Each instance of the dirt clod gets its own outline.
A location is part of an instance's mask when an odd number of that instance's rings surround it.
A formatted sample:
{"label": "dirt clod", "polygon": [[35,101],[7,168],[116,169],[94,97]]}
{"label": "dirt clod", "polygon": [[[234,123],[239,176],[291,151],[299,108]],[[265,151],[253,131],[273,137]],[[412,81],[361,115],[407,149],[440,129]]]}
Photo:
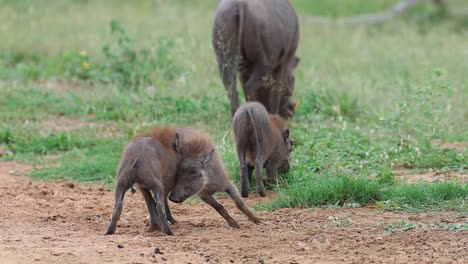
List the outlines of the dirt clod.
{"label": "dirt clod", "polygon": [[159,249],[161,248],[157,247],[154,249],[154,253],[157,254],[165,254]]}
{"label": "dirt clod", "polygon": [[122,244],[117,244],[117,247],[120,249],[124,248],[124,245]]}
{"label": "dirt clod", "polygon": [[64,184],[64,188],[65,187],[72,189],[75,187],[75,184],[71,182],[65,182]]}

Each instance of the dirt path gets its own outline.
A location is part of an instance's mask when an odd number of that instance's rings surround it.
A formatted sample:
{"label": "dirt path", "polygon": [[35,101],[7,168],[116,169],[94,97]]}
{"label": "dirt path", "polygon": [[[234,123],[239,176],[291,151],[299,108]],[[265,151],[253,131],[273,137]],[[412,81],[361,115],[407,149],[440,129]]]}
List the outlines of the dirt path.
{"label": "dirt path", "polygon": [[[252,224],[235,207],[226,197],[220,200],[241,226],[240,230],[230,229],[221,217],[212,209],[202,203],[176,205],[171,203],[174,216],[179,222],[172,228],[176,236],[168,237],[148,232],[147,214],[143,200],[139,193],[126,195],[123,213],[114,236],[103,236],[109,220],[113,204],[113,193],[97,186],[68,183],[31,182],[24,174],[27,167],[11,162],[2,162],[0,168],[0,263],[466,263],[468,259],[468,231],[435,229],[416,229],[386,235],[385,225],[389,223],[397,223],[403,220],[414,223],[466,223],[466,216],[458,216],[453,213],[422,213],[416,214],[383,212],[375,208],[345,209],[285,209],[272,212],[258,212],[264,223],[258,225]],[[254,198],[246,200],[251,205],[265,200]],[[164,254],[155,254],[155,247]]]}

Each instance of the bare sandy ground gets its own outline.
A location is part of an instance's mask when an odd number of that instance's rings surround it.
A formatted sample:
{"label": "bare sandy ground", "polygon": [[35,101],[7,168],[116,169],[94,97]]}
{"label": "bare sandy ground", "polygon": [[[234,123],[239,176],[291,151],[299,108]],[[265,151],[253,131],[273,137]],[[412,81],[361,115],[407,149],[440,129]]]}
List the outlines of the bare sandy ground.
{"label": "bare sandy ground", "polygon": [[[385,225],[404,221],[423,224],[442,223],[467,223],[466,215],[462,216],[452,212],[436,213],[401,213],[387,212],[371,207],[355,209],[284,209],[271,212],[257,212],[264,222],[256,226],[239,212],[228,198],[219,198],[242,227],[238,230],[231,229],[217,212],[203,203],[170,204],[174,216],[179,222],[172,227],[177,236],[170,237],[148,231],[147,213],[143,199],[139,193],[127,193],[121,219],[118,224],[116,235],[103,237],[113,206],[113,192],[96,185],[70,183],[32,182],[24,175],[29,167],[13,162],[1,162],[0,170],[0,263],[468,263],[468,231],[436,229],[412,229],[406,232],[386,233]],[[246,203],[253,205],[271,199],[274,194],[269,192],[267,198],[249,198]]]}

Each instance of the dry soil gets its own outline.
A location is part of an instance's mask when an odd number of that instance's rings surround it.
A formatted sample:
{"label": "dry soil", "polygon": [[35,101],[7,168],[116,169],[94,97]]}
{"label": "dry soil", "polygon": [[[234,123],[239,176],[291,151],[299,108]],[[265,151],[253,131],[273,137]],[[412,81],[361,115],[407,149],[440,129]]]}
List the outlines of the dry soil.
{"label": "dry soil", "polygon": [[[1,162],[0,169],[0,263],[468,263],[468,231],[435,229],[412,229],[405,232],[387,233],[386,225],[403,221],[425,224],[438,223],[466,223],[467,219],[453,212],[433,213],[397,213],[383,211],[376,207],[352,209],[284,209],[271,212],[257,212],[263,221],[259,226],[251,222],[236,209],[232,201],[227,198],[219,199],[242,227],[238,230],[231,229],[217,212],[202,202],[193,202],[189,204],[170,204],[174,217],[179,221],[173,227],[176,236],[169,237],[157,232],[149,232],[147,214],[143,199],[139,193],[128,193],[125,199],[123,213],[114,236],[103,236],[113,208],[113,192],[96,185],[63,182],[59,183],[30,181],[26,175],[28,166],[12,162]],[[250,206],[273,198],[274,193],[269,193],[267,198],[252,197],[246,200]]]}

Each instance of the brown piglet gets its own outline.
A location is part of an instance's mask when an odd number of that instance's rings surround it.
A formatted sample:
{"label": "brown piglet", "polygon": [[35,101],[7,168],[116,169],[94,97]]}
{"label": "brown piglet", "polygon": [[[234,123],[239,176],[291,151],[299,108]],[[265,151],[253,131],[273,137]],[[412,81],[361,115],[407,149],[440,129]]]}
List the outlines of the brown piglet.
{"label": "brown piglet", "polygon": [[165,137],[170,138],[176,135],[181,139],[174,145],[179,160],[175,184],[169,188],[170,192],[169,196],[169,200],[176,203],[181,203],[191,196],[196,194],[205,202],[214,208],[228,223],[232,228],[239,228],[239,224],[231,217],[227,211],[212,195],[216,192],[226,192],[234,201],[237,207],[251,220],[256,223],[260,222],[259,218],[255,215],[242,199],[234,185],[230,181],[226,173],[219,154],[215,151],[216,147],[210,137],[200,130],[187,127],[172,128],[169,133],[161,133],[157,130],[150,131],[144,134],[156,139]]}
{"label": "brown piglet", "polygon": [[277,169],[289,170],[289,157],[292,150],[292,141],[289,137],[289,131],[286,120],[277,115],[273,115],[269,114],[263,105],[257,102],[249,102],[239,107],[234,116],[232,124],[234,135],[236,148],[240,165],[241,193],[242,197],[248,197],[249,191],[249,184],[254,168],[256,172],[256,183],[257,193],[264,198],[265,190],[262,174],[263,168],[266,168],[268,179],[271,184],[277,184]]}
{"label": "brown piglet", "polygon": [[[116,224],[121,214],[125,192],[135,184],[143,195],[150,215],[150,229],[157,230],[163,231],[166,235],[174,235],[168,223],[166,213],[168,207],[166,199],[167,193],[164,182],[175,177],[178,159],[174,149],[165,146],[155,139],[148,137],[134,137],[126,146],[124,150],[118,167],[116,188],[115,195],[115,205],[110,223],[105,234],[110,235],[115,233]],[[174,136],[174,146],[178,144],[178,138]]]}

